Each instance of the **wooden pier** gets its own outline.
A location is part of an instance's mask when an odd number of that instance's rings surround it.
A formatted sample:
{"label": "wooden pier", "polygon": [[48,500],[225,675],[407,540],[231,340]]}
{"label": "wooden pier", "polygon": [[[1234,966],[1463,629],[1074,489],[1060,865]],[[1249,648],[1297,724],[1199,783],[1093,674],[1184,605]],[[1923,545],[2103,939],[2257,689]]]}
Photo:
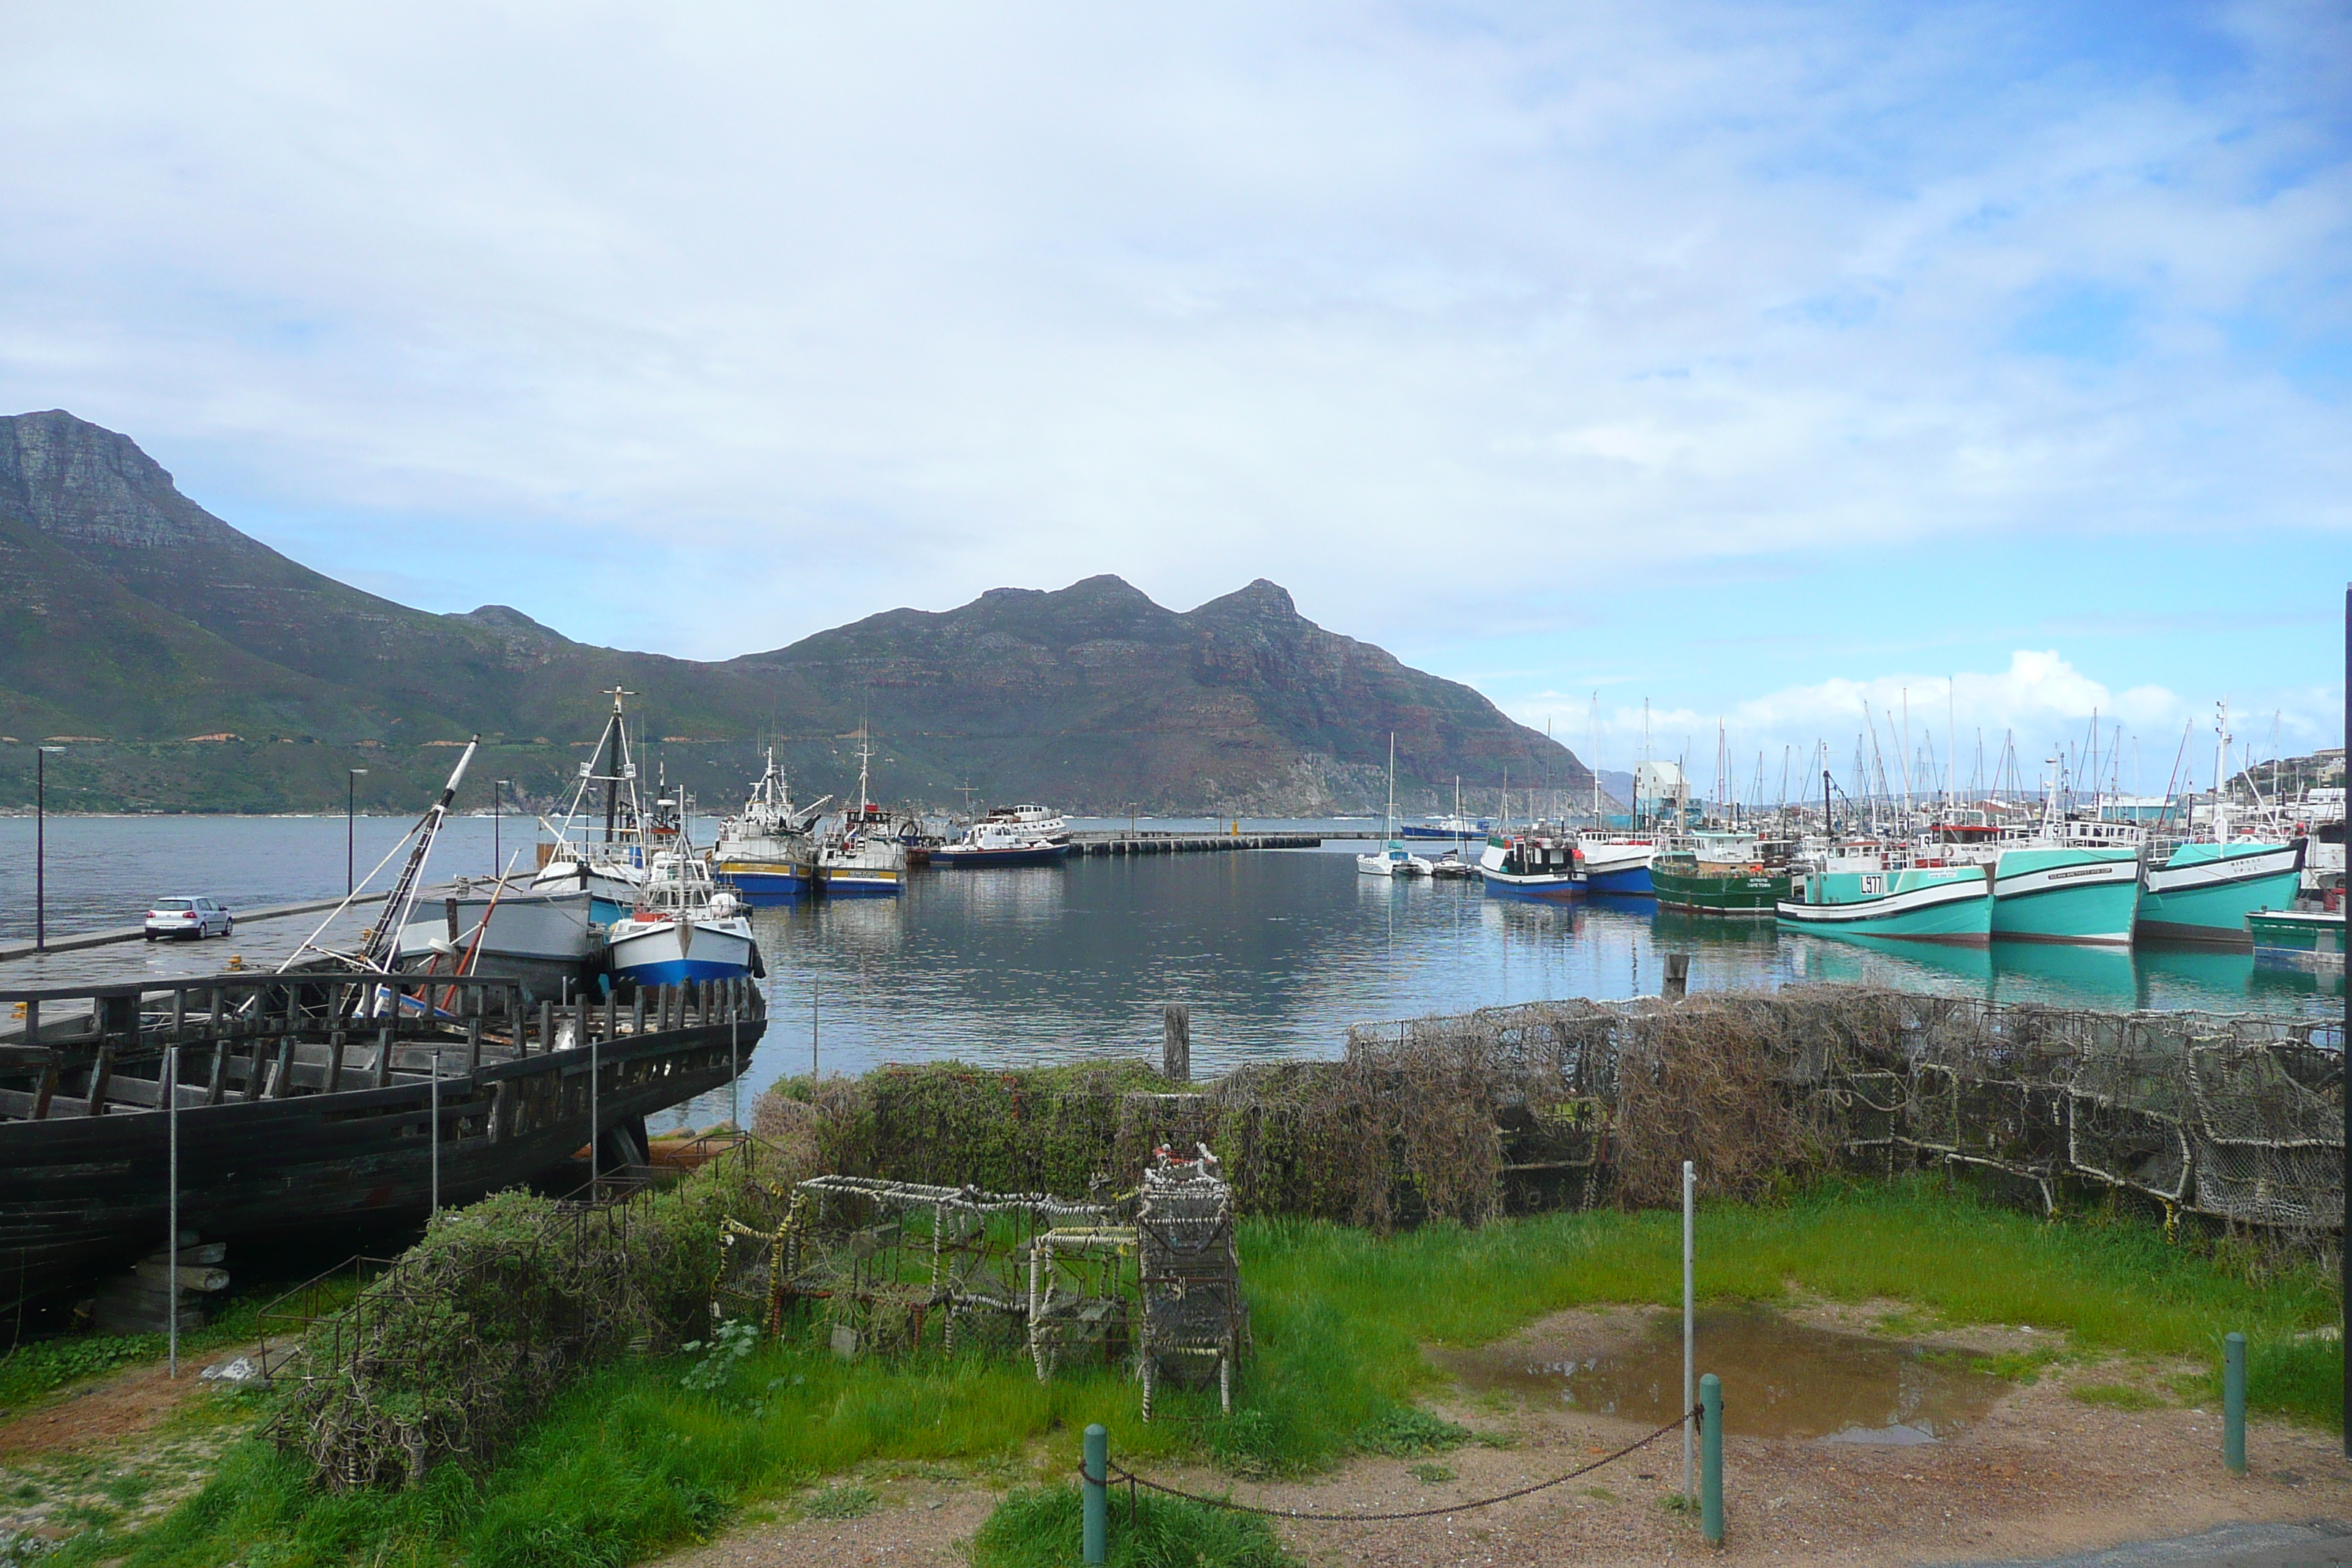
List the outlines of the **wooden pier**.
{"label": "wooden pier", "polygon": [[1309,849],[1320,847],[1322,836],[1298,833],[1237,833],[1213,834],[1152,832],[1078,832],[1071,835],[1072,854],[1097,857],[1147,856],[1271,849]]}

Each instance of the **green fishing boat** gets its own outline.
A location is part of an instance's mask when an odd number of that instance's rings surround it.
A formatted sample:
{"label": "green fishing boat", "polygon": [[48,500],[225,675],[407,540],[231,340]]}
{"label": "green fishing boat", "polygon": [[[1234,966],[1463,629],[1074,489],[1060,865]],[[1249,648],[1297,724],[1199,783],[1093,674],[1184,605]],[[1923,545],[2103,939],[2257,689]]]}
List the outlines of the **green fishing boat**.
{"label": "green fishing boat", "polygon": [[1994,863],[1992,935],[2000,940],[2126,946],[2131,943],[2139,893],[2140,868],[2138,848],[2116,845],[2030,842],[2000,848]]}
{"label": "green fishing boat", "polygon": [[2282,910],[2257,912],[2245,917],[2245,929],[2258,959],[2275,958],[2294,962],[2342,964],[2346,950],[2347,921],[2343,911]]}
{"label": "green fishing boat", "polygon": [[1779,903],[1791,896],[1792,880],[1788,862],[1791,847],[1787,841],[1761,840],[1750,835],[1699,834],[1694,849],[1667,851],[1655,856],[1650,866],[1651,883],[1660,908],[1697,914],[1741,918],[1772,918]]}

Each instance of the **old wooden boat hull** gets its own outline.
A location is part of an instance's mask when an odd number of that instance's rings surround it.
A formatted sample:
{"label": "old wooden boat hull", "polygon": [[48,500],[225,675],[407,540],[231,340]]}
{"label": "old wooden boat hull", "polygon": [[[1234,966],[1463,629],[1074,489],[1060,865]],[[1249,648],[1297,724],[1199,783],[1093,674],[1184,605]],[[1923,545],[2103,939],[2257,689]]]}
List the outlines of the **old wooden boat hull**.
{"label": "old wooden boat hull", "polygon": [[[53,1296],[158,1245],[167,1231],[171,1123],[177,1120],[180,1225],[211,1241],[337,1234],[423,1218],[433,1201],[436,1142],[439,1201],[452,1205],[556,1173],[595,1136],[611,1165],[639,1159],[646,1116],[726,1085],[749,1059],[767,1020],[751,985],[655,993],[639,1005],[480,1006],[498,982],[468,982],[457,991],[403,976],[396,984],[429,998],[436,1010],[313,1030],[292,1006],[249,1021],[188,1018],[173,1028],[100,999],[89,1027],[47,1045],[1,1042],[0,1120],[0,1304]],[[177,1118],[163,1111],[161,1051],[174,1037],[182,1041]]]}

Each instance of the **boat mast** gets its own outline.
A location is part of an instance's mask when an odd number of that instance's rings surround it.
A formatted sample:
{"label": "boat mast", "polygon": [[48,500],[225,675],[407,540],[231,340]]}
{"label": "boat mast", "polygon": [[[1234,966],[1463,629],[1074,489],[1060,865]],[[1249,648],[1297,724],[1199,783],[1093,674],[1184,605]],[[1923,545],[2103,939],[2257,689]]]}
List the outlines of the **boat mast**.
{"label": "boat mast", "polygon": [[467,743],[438,800],[428,809],[419,825],[415,845],[383,907],[385,912],[362,956],[362,968],[387,972],[397,956],[400,937],[420,890],[422,871],[435,840],[478,745],[478,734]]}
{"label": "boat mast", "polygon": [[2227,847],[2229,837],[2226,790],[2228,779],[2227,757],[2231,737],[2228,730],[2227,701],[2223,700],[2217,703],[2215,728],[2217,742],[2213,813],[2213,827],[2215,843]]}
{"label": "boat mast", "polygon": [[614,699],[614,710],[606,729],[607,746],[604,771],[605,819],[604,841],[609,845],[615,840],[618,797],[618,778],[623,743],[621,739],[623,700],[628,694],[617,687],[610,692]]}

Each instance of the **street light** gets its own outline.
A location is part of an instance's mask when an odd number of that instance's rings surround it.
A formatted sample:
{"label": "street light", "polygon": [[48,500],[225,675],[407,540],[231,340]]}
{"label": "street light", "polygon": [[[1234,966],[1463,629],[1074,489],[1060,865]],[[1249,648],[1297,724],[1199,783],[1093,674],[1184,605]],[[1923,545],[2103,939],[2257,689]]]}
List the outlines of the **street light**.
{"label": "street light", "polygon": [[496,779],[494,783],[493,823],[494,842],[493,850],[493,875],[503,880],[504,866],[500,838],[500,823],[503,790],[510,785],[510,780]]}
{"label": "street light", "polygon": [[63,752],[63,746],[42,745],[37,747],[37,861],[36,952],[45,950],[45,763],[47,754]]}
{"label": "street light", "polygon": [[347,900],[354,890],[355,845],[355,789],[356,778],[366,774],[370,771],[365,768],[348,769],[347,786]]}

